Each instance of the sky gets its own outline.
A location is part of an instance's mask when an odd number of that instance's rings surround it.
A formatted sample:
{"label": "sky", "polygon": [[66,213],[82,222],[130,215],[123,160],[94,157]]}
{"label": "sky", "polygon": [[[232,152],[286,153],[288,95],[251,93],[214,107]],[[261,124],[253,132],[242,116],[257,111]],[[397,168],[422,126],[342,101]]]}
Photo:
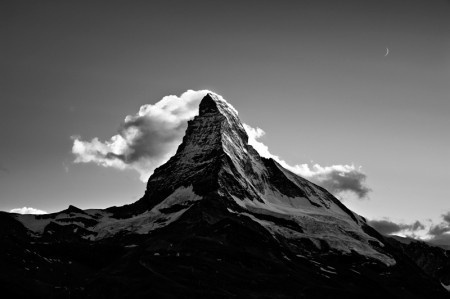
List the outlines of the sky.
{"label": "sky", "polygon": [[104,167],[93,161],[84,163],[73,149],[77,140],[91,146],[94,137],[103,145],[126,127],[125,116],[137,117],[142,105],[155,104],[168,95],[182,96],[187,90],[211,90],[221,95],[238,110],[242,121],[253,128],[261,128],[266,134],[256,139],[288,165],[307,165],[309,171],[333,166],[354,167],[370,192],[361,196],[350,194],[341,197],[345,205],[373,222],[380,230],[441,237],[450,230],[450,188],[450,137],[450,2],[445,0],[283,1],[35,1],[6,1],[0,3],[0,175],[0,210],[8,211],[27,207],[26,212],[40,210],[52,213],[66,208],[71,204],[81,208],[102,208],[134,202],[143,195],[145,188],[141,173],[132,167]]}

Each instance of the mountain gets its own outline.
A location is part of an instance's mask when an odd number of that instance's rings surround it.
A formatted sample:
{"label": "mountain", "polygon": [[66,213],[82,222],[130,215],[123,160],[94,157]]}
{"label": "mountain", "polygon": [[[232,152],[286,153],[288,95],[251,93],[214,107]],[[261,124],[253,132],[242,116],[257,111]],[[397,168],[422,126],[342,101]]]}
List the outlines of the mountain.
{"label": "mountain", "polygon": [[442,284],[444,288],[450,291],[450,251],[444,248],[418,240],[396,236],[390,236],[385,238],[390,244],[401,251],[417,264],[424,272]]}
{"label": "mountain", "polygon": [[339,297],[356,298],[448,298],[448,293],[444,287],[421,269],[399,248],[391,244],[368,224],[364,218],[352,212],[326,190],[285,169],[272,159],[262,158],[248,143],[248,137],[235,109],[218,95],[209,92],[201,101],[198,116],[189,121],[185,136],[175,155],[166,163],[155,170],[148,182],[146,191],[142,198],[133,204],[105,209],[82,210],[72,206],[58,213],[43,215],[0,214],[0,258],[0,283],[2,292],[11,296],[94,298],[152,297],[157,298],[245,298],[335,298]]}

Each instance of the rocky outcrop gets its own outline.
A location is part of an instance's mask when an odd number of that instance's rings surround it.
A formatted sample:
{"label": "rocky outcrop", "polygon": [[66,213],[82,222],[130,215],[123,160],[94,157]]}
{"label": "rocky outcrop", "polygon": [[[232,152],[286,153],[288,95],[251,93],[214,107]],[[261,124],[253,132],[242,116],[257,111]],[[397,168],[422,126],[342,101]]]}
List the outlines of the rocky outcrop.
{"label": "rocky outcrop", "polygon": [[422,241],[394,236],[386,237],[386,238],[391,245],[400,250],[419,266],[424,272],[434,278],[435,280],[440,282],[450,290],[450,251],[444,249],[439,247],[428,244]]}

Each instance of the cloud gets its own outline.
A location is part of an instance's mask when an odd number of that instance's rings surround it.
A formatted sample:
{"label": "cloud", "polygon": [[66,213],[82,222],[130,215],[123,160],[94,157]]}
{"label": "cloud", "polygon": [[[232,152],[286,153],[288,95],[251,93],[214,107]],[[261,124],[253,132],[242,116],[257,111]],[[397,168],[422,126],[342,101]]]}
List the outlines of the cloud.
{"label": "cloud", "polygon": [[278,156],[272,154],[266,145],[259,140],[266,133],[260,128],[254,128],[244,123],[244,127],[249,137],[249,144],[253,146],[258,152],[262,156],[266,158],[272,158],[282,165],[283,167],[325,188],[334,195],[341,196],[345,193],[348,192],[354,193],[360,199],[366,198],[371,189],[365,185],[366,175],[361,171],[361,167],[356,167],[353,165],[338,165],[326,166],[324,167],[318,164],[315,164],[310,167],[308,164],[299,164],[292,166]]}
{"label": "cloud", "polygon": [[438,246],[450,246],[450,212],[447,213],[440,216],[443,221],[438,224],[434,224],[431,219],[427,220],[431,223],[426,226],[419,221],[409,224],[397,223],[393,222],[388,219],[378,220],[372,220],[368,223],[383,235],[398,234],[429,243]]}
{"label": "cloud", "polygon": [[434,237],[440,236],[448,232],[450,232],[450,228],[448,224],[442,223],[440,224],[434,225],[430,227],[429,234],[430,235]]}
{"label": "cloud", "polygon": [[442,246],[440,245],[445,245],[450,246],[450,227],[439,224],[438,225],[432,226],[429,231],[428,233],[431,237],[426,241],[428,242],[435,245]]}
{"label": "cloud", "polygon": [[441,215],[441,218],[444,220],[440,223],[435,225],[431,225],[430,229],[429,227],[428,235],[431,237],[429,241],[433,243],[449,243],[450,245],[450,212],[446,212],[448,213]]}
{"label": "cloud", "polygon": [[368,223],[383,235],[397,234],[409,237],[417,240],[424,241],[433,245],[440,246],[450,246],[450,212],[447,213],[440,216],[443,221],[438,224],[434,224],[431,219],[428,220],[430,225],[425,225],[419,221],[416,221],[410,224],[398,223],[389,220],[388,218],[380,220],[372,220]]}
{"label": "cloud", "polygon": [[165,97],[155,104],[149,104],[141,106],[138,113],[127,116],[119,128],[119,132],[108,140],[104,141],[94,138],[90,141],[84,141],[78,136],[72,137],[73,141],[72,153],[76,156],[74,163],[95,163],[100,166],[121,169],[132,169],[139,172],[141,180],[145,182],[157,167],[165,163],[170,157],[174,155],[187,127],[187,121],[197,115],[200,101],[209,91],[205,90],[198,91],[188,90],[180,96],[171,95]]}
{"label": "cloud", "polygon": [[[181,142],[187,126],[187,121],[198,114],[198,107],[201,100],[209,91],[205,90],[198,91],[188,90],[180,96],[171,95],[165,97],[155,104],[149,104],[141,106],[138,113],[127,116],[119,128],[118,133],[105,142],[96,137],[89,141],[84,140],[79,136],[73,136],[72,152],[75,156],[75,163],[94,163],[101,166],[119,169],[132,169],[138,172],[142,181],[146,182],[155,169],[166,162],[170,157],[174,155],[178,146]],[[262,129],[243,124],[249,136],[249,142],[263,157],[275,159],[284,167],[327,189],[335,195],[341,195],[347,192],[352,192],[360,198],[365,198],[370,190],[365,184],[366,175],[362,172],[360,167],[352,165],[339,165],[327,166],[302,164],[291,166],[279,157],[270,153],[268,147],[259,140],[265,133]]]}
{"label": "cloud", "polygon": [[369,221],[369,225],[370,225],[382,234],[386,235],[398,232],[402,230],[402,228],[397,224],[393,222],[386,220],[371,220],[373,221]]}
{"label": "cloud", "polygon": [[47,212],[42,210],[37,209],[30,207],[21,207],[23,208],[18,208],[12,209],[11,208],[10,213],[29,214],[47,214]]}
{"label": "cloud", "polygon": [[413,223],[410,227],[412,231],[422,230],[426,228],[425,227],[421,222],[417,221]]}
{"label": "cloud", "polygon": [[384,220],[373,220],[369,221],[369,225],[370,225],[382,234],[387,235],[388,235],[401,232],[406,230],[412,232],[425,229],[425,227],[421,222],[417,221],[411,224],[396,223],[391,221],[387,219],[382,219]]}
{"label": "cloud", "polygon": [[448,213],[441,215],[441,216],[445,222],[446,222],[450,224],[450,212],[446,212]]}
{"label": "cloud", "polygon": [[347,192],[352,192],[357,195],[361,199],[366,198],[371,189],[365,185],[366,175],[361,171],[361,167],[356,167],[353,165],[335,165],[323,167],[318,164],[313,165],[310,169],[307,164],[304,164],[299,166],[298,174],[302,175],[307,178],[330,191],[332,194],[341,194]]}

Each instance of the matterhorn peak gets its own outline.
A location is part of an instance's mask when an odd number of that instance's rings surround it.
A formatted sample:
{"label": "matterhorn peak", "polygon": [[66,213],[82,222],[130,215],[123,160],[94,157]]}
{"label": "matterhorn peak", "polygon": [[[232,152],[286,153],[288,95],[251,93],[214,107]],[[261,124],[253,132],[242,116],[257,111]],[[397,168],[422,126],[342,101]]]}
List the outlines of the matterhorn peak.
{"label": "matterhorn peak", "polygon": [[215,134],[210,130],[218,130],[222,136],[221,135],[222,146],[226,146],[230,144],[226,142],[232,139],[233,145],[231,146],[239,147],[241,151],[247,146],[248,140],[248,136],[238,116],[238,113],[236,109],[224,99],[220,96],[214,93],[209,92],[202,99],[199,106],[199,115],[192,122],[198,121],[201,125],[210,122],[215,126],[201,126],[195,127],[199,130],[188,132],[191,134],[198,134],[196,133],[205,134],[207,130],[211,135]]}
{"label": "matterhorn peak", "polygon": [[220,102],[222,102],[216,94],[209,92],[203,98],[200,103],[199,108],[199,116],[201,116],[207,113],[222,113],[219,109],[218,104]]}
{"label": "matterhorn peak", "polygon": [[212,92],[208,92],[203,98],[200,103],[199,108],[199,115],[202,115],[203,113],[212,112],[217,112],[223,114],[231,113],[232,114],[237,117],[238,113],[236,109],[222,97],[221,96],[217,94]]}
{"label": "matterhorn peak", "polygon": [[199,106],[199,115],[190,120],[184,137],[176,153],[167,163],[156,169],[153,175],[149,179],[144,197],[133,205],[138,211],[153,209],[180,188],[187,188],[191,186],[195,194],[204,197],[222,197],[221,202],[231,209],[243,209],[261,213],[276,213],[282,215],[294,215],[316,213],[331,215],[340,219],[354,228],[365,222],[363,219],[349,210],[338,200],[327,191],[296,175],[285,169],[274,160],[262,158],[252,146],[248,144],[248,136],[239,118],[236,110],[220,96],[213,93],[206,93]]}

